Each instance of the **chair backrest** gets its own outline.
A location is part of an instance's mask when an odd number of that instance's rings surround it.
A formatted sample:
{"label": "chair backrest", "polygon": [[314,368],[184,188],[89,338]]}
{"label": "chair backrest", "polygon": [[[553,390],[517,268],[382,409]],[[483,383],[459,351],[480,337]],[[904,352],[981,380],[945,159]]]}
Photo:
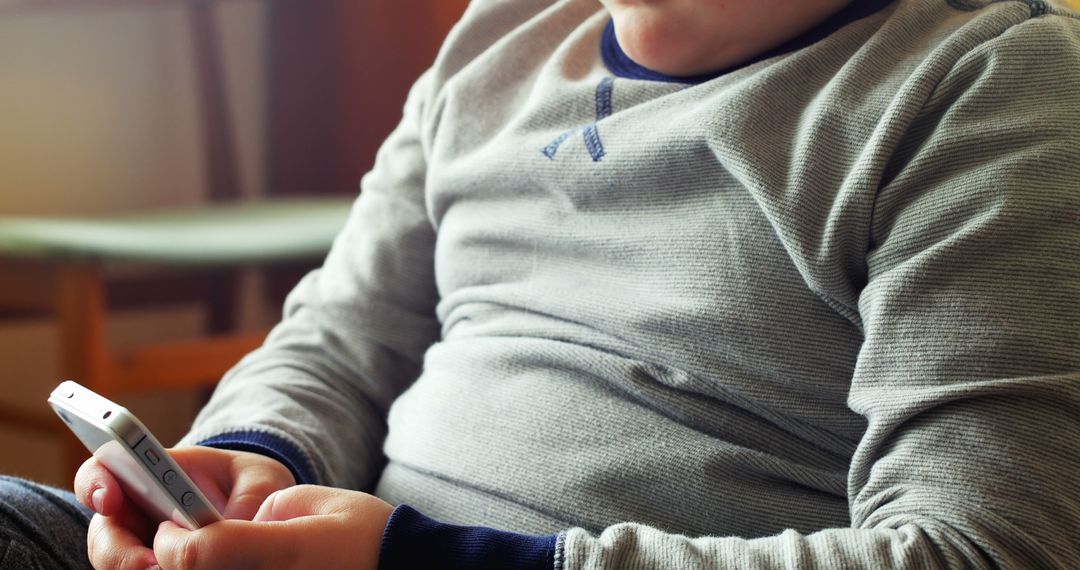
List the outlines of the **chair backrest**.
{"label": "chair backrest", "polygon": [[237,162],[233,130],[233,122],[225,79],[224,62],[220,34],[215,16],[217,2],[213,0],[186,1],[189,16],[195,68],[202,112],[204,157],[207,173],[207,195],[212,200],[234,200],[241,197],[242,189]]}

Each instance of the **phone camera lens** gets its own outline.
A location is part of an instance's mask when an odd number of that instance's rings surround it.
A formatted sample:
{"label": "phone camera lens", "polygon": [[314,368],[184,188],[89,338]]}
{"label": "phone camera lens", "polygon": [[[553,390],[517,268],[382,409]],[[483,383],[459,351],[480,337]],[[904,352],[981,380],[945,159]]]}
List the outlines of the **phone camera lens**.
{"label": "phone camera lens", "polygon": [[106,411],[103,416],[103,419],[108,419],[111,415],[112,412],[110,411]]}

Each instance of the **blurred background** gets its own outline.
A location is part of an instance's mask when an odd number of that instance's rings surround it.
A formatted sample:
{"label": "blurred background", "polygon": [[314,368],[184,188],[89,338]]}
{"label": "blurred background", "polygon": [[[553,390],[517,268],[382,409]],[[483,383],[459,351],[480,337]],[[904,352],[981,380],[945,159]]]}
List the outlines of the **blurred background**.
{"label": "blurred background", "polygon": [[[4,218],[94,218],[154,211],[179,211],[224,200],[247,202],[279,197],[353,196],[381,141],[397,122],[408,86],[431,62],[443,37],[465,8],[468,0],[0,0],[0,230]],[[93,365],[72,365],[64,352],[80,352],[79,343],[101,343],[118,352],[141,344],[193,338],[221,329],[220,313],[197,303],[144,303],[147,289],[181,300],[180,293],[213,289],[200,280],[177,274],[135,284],[109,296],[109,304],[138,307],[110,314],[98,339],[80,319],[65,329],[47,312],[5,303],[14,282],[39,286],[55,297],[57,284],[38,279],[37,265],[6,265],[0,260],[0,471],[68,487],[73,463],[85,456],[61,430],[44,401],[61,378],[91,375]],[[283,296],[317,258],[267,268],[241,265],[233,277],[230,327],[260,335],[277,320]],[[174,383],[146,390],[121,389],[107,394],[133,410],[168,446],[183,434],[207,391]],[[174,368],[185,368],[190,362],[181,351],[173,354]],[[1059,0],[1061,4],[1080,7],[1080,0]]]}
{"label": "blurred background", "polygon": [[[0,0],[0,217],[103,217],[154,210],[183,210],[215,199],[222,155],[229,155],[232,200],[256,200],[268,196],[355,196],[361,175],[371,166],[377,146],[397,122],[408,86],[431,62],[443,37],[465,8],[464,0]],[[18,418],[46,412],[45,399],[64,374],[58,325],[50,315],[0,309],[0,405],[12,411],[0,428],[0,471],[68,487],[70,460],[64,454],[64,437],[34,429]],[[109,316],[104,341],[117,349],[154,339],[184,338],[201,333],[214,317],[201,307],[172,304],[166,307],[147,306]],[[315,260],[270,270],[247,268],[240,272],[236,311],[239,328],[261,330],[277,320],[281,297]],[[137,413],[168,446],[183,434],[206,393],[201,389],[168,389],[116,398]],[[223,107],[208,113],[205,72],[207,48],[199,42],[215,42]],[[0,287],[20,277],[20,269],[0,266]],[[225,135],[229,149],[213,148],[212,130]]]}

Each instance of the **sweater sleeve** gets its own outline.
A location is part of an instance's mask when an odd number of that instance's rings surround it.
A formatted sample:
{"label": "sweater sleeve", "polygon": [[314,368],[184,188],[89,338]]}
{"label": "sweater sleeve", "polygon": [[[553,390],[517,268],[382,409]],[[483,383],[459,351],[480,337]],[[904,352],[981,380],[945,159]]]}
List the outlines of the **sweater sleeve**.
{"label": "sweater sleeve", "polygon": [[389,405],[419,374],[424,350],[437,339],[439,327],[435,314],[437,299],[433,270],[434,232],[423,203],[426,166],[421,123],[430,82],[428,73],[413,86],[400,124],[380,149],[374,169],[363,178],[361,193],[322,267],[306,276],[288,296],[282,321],[274,328],[263,346],[249,355],[227,374],[181,444],[202,444],[264,453],[283,461],[302,482],[362,489],[372,484],[383,464],[381,445],[386,433],[385,418]]}

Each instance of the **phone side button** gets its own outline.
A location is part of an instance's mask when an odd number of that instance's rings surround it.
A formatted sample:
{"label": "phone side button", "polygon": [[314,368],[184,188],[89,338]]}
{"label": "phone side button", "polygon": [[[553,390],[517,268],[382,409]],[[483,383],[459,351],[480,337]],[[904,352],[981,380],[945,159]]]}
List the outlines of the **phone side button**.
{"label": "phone side button", "polygon": [[194,502],[194,496],[192,492],[185,492],[181,498],[181,503],[185,506],[191,506]]}
{"label": "phone side button", "polygon": [[164,473],[162,477],[162,481],[167,485],[172,485],[176,481],[177,475],[175,471],[169,470]]}
{"label": "phone side button", "polygon": [[153,448],[149,448],[145,450],[144,455],[149,465],[153,466],[158,464],[160,462],[160,458]]}

